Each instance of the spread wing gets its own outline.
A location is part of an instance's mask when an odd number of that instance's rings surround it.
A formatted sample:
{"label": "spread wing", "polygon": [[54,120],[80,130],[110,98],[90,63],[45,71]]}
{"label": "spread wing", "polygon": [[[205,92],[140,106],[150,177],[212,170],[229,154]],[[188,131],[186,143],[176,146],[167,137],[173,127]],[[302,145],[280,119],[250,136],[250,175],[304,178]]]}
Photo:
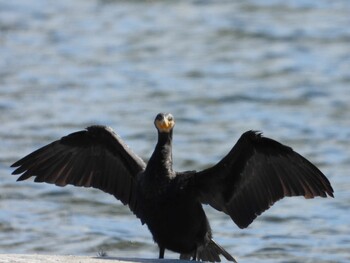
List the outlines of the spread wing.
{"label": "spread wing", "polygon": [[201,202],[208,204],[220,211],[222,211],[231,216],[232,220],[241,228],[245,228],[259,215],[266,210],[276,202],[286,196],[303,196],[306,198],[312,198],[317,196],[326,197],[328,195],[333,197],[333,190],[331,184],[322,172],[310,162],[287,146],[283,145],[276,141],[262,136],[259,132],[249,131],[244,133],[229,153],[219,163],[212,167],[197,173],[193,177],[195,185],[199,192]]}
{"label": "spread wing", "polygon": [[13,164],[12,167],[18,167],[12,174],[23,174],[18,178],[18,182],[34,176],[36,182],[44,182],[54,184],[58,186],[64,186],[68,184],[76,186],[91,187],[99,189],[113,195],[124,204],[128,204],[131,210],[134,211],[136,205],[135,180],[136,175],[145,168],[144,162],[130,150],[126,144],[113,132],[111,128],[103,126],[92,126],[84,130],[70,134],[39,149],[26,156]]}

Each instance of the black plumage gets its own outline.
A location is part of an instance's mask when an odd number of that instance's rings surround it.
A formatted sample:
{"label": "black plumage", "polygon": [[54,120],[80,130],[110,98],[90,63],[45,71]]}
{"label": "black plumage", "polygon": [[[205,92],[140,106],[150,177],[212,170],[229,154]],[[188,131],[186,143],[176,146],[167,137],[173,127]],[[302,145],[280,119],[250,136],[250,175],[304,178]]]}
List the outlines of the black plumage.
{"label": "black plumage", "polygon": [[208,261],[220,261],[220,255],[231,261],[235,261],[231,255],[213,241],[210,226],[201,204],[207,204],[229,215],[240,228],[245,228],[259,215],[284,196],[302,196],[306,198],[334,196],[331,184],[322,172],[310,162],[287,146],[268,138],[264,137],[260,133],[252,131],[245,132],[226,156],[214,166],[202,171],[175,172],[172,168],[172,138],[175,122],[172,115],[159,113],[154,121],[158,132],[158,141],[154,151],[147,165],[136,155],[125,144],[110,128],[103,126],[92,126],[64,137],[37,150],[11,165],[18,168],[12,174],[20,174],[19,181],[35,176],[35,182],[43,182],[55,184],[59,186],[71,185],[97,188],[113,195],[129,208],[143,223],[147,225],[159,247],[159,258],[163,258],[165,248],[181,254],[180,258]]}

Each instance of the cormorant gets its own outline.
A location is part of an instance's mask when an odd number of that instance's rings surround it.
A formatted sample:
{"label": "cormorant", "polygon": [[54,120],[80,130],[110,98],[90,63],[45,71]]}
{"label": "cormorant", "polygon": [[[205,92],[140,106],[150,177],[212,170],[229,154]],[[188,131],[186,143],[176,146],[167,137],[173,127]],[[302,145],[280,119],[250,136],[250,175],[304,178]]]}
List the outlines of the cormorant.
{"label": "cormorant", "polygon": [[323,173],[311,163],[291,148],[269,138],[263,137],[261,133],[254,131],[247,131],[242,135],[229,153],[215,165],[202,171],[175,172],[172,167],[172,139],[175,122],[173,115],[160,113],[156,117],[154,123],[158,131],[158,141],[154,151],[147,165],[136,155],[127,146],[111,128],[103,126],[91,126],[84,130],[70,134],[35,151],[14,163],[11,167],[18,167],[12,174],[23,174],[18,178],[18,182],[35,176],[35,182],[45,182],[60,186],[71,185],[97,188],[113,195],[131,210],[149,229],[159,247],[159,258],[164,258],[165,248],[180,253],[180,258],[215,262],[220,260],[221,255],[231,262],[236,260],[213,240],[210,226],[201,204],[208,204],[217,210],[226,213],[241,228],[246,228],[254,219],[277,201],[286,196],[302,196],[306,198],[334,196],[332,186]]}

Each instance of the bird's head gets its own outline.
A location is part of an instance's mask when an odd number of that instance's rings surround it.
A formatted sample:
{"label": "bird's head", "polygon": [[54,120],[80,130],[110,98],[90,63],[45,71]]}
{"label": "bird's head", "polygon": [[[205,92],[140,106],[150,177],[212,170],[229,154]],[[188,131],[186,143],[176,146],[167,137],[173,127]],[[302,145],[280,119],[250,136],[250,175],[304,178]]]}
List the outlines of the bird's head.
{"label": "bird's head", "polygon": [[157,129],[160,133],[169,133],[173,128],[175,124],[175,121],[173,116],[169,113],[159,113],[156,117],[154,123]]}

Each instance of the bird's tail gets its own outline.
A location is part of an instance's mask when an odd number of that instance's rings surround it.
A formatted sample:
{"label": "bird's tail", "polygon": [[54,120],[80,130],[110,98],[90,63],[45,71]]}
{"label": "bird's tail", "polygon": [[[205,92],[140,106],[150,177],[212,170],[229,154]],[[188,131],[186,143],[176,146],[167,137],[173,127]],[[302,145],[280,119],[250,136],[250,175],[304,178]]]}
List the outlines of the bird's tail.
{"label": "bird's tail", "polygon": [[[220,255],[225,256],[226,260],[231,261],[237,263],[237,261],[223,248],[219,245],[213,240],[211,239],[208,244],[201,246],[197,248],[196,259],[201,261],[216,262],[221,262]],[[180,260],[181,259],[190,259],[190,255],[181,254]]]}

